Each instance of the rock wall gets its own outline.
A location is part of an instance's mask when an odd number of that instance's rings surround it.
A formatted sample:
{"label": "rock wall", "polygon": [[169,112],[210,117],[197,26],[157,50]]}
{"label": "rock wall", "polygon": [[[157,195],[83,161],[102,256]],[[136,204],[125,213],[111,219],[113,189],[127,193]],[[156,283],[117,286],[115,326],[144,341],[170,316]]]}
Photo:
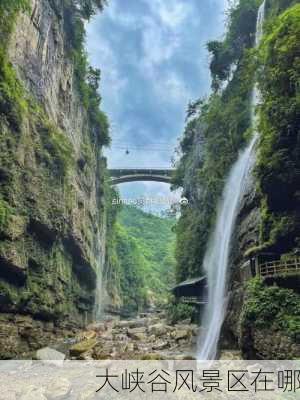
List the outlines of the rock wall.
{"label": "rock wall", "polygon": [[247,253],[251,248],[258,246],[259,242],[260,213],[258,195],[252,168],[252,172],[248,176],[245,182],[245,191],[241,203],[234,232],[230,261],[229,282],[229,296],[227,314],[223,327],[222,334],[221,347],[231,349],[240,347],[239,343],[241,338],[240,319],[245,298],[245,286],[251,275],[250,265],[243,267],[248,260]]}
{"label": "rock wall", "polygon": [[[45,323],[51,336],[57,336],[60,326],[70,328],[82,325],[93,318],[97,275],[101,267],[99,249],[105,249],[103,243],[99,245],[98,240],[105,241],[104,179],[105,161],[101,154],[101,145],[95,136],[74,79],[74,67],[68,42],[68,20],[63,0],[31,0],[31,12],[20,14],[17,18],[14,30],[9,39],[7,56],[23,89],[20,105],[24,103],[21,120],[17,124],[8,113],[9,107],[0,107],[0,219],[0,312],[4,313],[0,319],[0,349],[6,348],[9,339],[10,345],[15,341],[9,354],[19,354],[36,346],[26,339],[24,347],[19,346],[24,327],[22,315],[26,315],[27,332],[33,330],[38,338],[45,330]],[[0,350],[0,357],[8,357],[7,353]],[[4,334],[10,330],[10,339]]]}

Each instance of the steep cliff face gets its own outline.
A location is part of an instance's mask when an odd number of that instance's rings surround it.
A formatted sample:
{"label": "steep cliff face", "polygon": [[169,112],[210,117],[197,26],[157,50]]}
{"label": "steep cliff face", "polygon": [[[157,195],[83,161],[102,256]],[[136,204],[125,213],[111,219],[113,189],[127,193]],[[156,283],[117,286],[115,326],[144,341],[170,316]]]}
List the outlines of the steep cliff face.
{"label": "steep cliff face", "polygon": [[[84,103],[75,74],[74,50],[70,44],[70,20],[73,10],[62,0],[32,0],[28,11],[19,13],[9,10],[1,10],[1,18],[11,18],[9,29],[1,31],[0,100],[0,306],[1,317],[0,330],[5,333],[10,331],[10,338],[0,335],[0,351],[12,356],[38,346],[58,332],[57,326],[68,327],[81,325],[91,318],[94,310],[97,276],[103,256],[105,236],[105,220],[104,187],[105,161],[101,155],[102,137],[106,134],[91,117],[89,109]],[[35,343],[29,343],[30,332],[36,332],[40,339]]]}
{"label": "steep cliff face", "polygon": [[[245,358],[290,358],[299,356],[300,314],[300,300],[295,277],[293,285],[286,279],[260,282],[252,278],[250,268],[242,268],[250,258],[262,252],[272,252],[272,257],[277,259],[296,256],[299,252],[299,87],[299,68],[297,44],[299,37],[299,6],[295,0],[267,0],[266,5],[266,17],[265,34],[259,51],[253,50],[257,9],[262,1],[250,0],[239,0],[229,14],[228,29],[223,42],[209,42],[208,48],[212,56],[211,67],[214,91],[209,100],[199,101],[191,105],[188,122],[181,145],[182,154],[173,184],[183,186],[185,195],[190,199],[189,207],[184,209],[178,225],[177,246],[177,279],[183,280],[191,276],[203,274],[202,267],[203,257],[209,235],[213,227],[217,204],[229,170],[251,129],[251,95],[254,85],[254,77],[258,77],[262,97],[258,112],[258,127],[260,138],[256,148],[257,157],[245,184],[245,192],[241,202],[233,237],[229,269],[229,302],[220,345],[224,348],[240,348]],[[246,19],[250,24],[244,25]]]}
{"label": "steep cliff face", "polygon": [[300,181],[298,177],[299,163],[299,102],[296,82],[299,82],[298,50],[300,11],[299,4],[292,7],[295,2],[268,1],[266,10],[268,19],[262,44],[257,55],[261,67],[259,73],[259,83],[262,99],[259,109],[259,129],[260,139],[257,150],[257,160],[249,193],[241,205],[240,217],[236,229],[231,287],[231,296],[228,315],[224,328],[226,339],[234,338],[233,342],[239,345],[246,357],[281,358],[290,358],[299,357],[300,351],[299,276],[265,280],[264,285],[257,282],[242,274],[241,266],[252,256],[258,254],[262,258],[266,252],[274,259],[292,259],[299,254],[299,201],[298,194]]}

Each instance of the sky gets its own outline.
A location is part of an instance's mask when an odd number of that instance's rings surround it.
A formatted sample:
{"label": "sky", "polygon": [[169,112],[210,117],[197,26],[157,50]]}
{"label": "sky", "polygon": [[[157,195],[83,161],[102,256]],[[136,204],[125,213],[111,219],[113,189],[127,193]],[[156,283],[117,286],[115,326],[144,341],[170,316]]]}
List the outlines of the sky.
{"label": "sky", "polygon": [[[210,90],[209,61],[206,44],[209,40],[221,39],[224,31],[226,0],[109,0],[109,4],[102,13],[94,17],[87,27],[87,49],[90,61],[93,66],[101,69],[101,84],[102,108],[110,119],[112,143],[111,148],[105,151],[109,168],[128,168],[132,167],[159,168],[170,167],[175,148],[183,132],[186,108],[190,101],[208,95]],[[151,182],[138,182],[119,185],[120,196],[129,202],[142,197],[149,200],[146,208],[150,211],[168,207],[169,202],[178,197],[178,193],[171,193],[167,184]],[[167,205],[161,204],[165,196]],[[159,203],[155,205],[156,197]]]}

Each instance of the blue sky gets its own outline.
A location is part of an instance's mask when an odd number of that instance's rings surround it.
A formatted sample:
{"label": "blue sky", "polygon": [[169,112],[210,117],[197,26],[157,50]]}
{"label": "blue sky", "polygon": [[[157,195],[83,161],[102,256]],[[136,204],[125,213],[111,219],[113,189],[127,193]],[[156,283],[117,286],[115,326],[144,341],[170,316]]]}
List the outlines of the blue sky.
{"label": "blue sky", "polygon": [[[102,73],[101,84],[102,108],[108,115],[111,123],[112,149],[106,152],[109,167],[117,168],[132,167],[170,167],[174,149],[183,131],[185,112],[188,102],[208,94],[210,85],[208,66],[209,59],[205,46],[208,40],[221,38],[224,30],[226,0],[109,0],[109,5],[102,14],[96,16],[87,27],[87,48],[91,64],[101,69]],[[165,196],[170,196],[169,188],[166,184],[141,182],[119,185],[120,192],[125,198]],[[124,148],[128,146],[130,153],[126,156]]]}

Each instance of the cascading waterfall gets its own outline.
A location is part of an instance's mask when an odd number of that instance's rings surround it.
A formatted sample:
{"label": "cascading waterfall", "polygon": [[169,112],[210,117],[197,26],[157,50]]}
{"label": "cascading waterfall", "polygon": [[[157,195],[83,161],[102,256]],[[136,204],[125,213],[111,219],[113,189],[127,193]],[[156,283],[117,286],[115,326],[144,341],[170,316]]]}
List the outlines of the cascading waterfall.
{"label": "cascading waterfall", "polygon": [[[253,150],[258,137],[256,130],[253,138],[246,148],[240,154],[238,159],[233,166],[227,179],[220,204],[219,204],[215,229],[208,245],[204,259],[203,266],[207,274],[208,288],[208,303],[205,309],[204,316],[202,324],[203,328],[203,334],[199,336],[198,345],[198,360],[212,360],[216,358],[218,342],[227,306],[227,295],[228,297],[227,283],[228,269],[232,235],[235,224],[240,202],[245,190],[245,182],[246,178],[251,171],[255,158],[255,154]],[[264,0],[259,9],[258,13],[256,31],[256,46],[258,46],[262,38],[265,13],[265,0]],[[255,84],[252,99],[252,122],[254,129],[256,124],[255,109],[259,101],[259,92]]]}
{"label": "cascading waterfall", "polygon": [[103,303],[104,291],[103,272],[105,261],[106,247],[105,249],[106,233],[106,226],[107,225],[103,224],[102,231],[97,234],[96,245],[95,244],[96,250],[96,260],[97,272],[96,270],[97,275],[96,288],[95,298],[94,317],[95,321],[100,321],[103,316]]}

